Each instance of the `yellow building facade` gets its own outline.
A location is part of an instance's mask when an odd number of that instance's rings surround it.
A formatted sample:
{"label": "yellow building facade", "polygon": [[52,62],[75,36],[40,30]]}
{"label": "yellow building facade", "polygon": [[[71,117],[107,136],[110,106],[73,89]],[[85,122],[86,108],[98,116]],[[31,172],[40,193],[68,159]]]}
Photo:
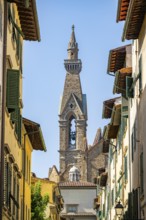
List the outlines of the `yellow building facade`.
{"label": "yellow building facade", "polygon": [[37,178],[34,174],[31,178],[32,185],[38,182],[42,183],[41,184],[41,192],[42,196],[46,195],[46,193],[49,197],[49,202],[46,209],[45,214],[46,214],[46,218],[50,220],[59,220],[60,218],[60,213],[63,208],[64,204],[64,201],[62,196],[61,195],[60,189],[58,183],[51,181],[47,178],[43,179],[39,178]]}
{"label": "yellow building facade", "polygon": [[26,1],[12,0],[4,2],[4,36],[6,36],[4,44],[5,44],[5,52],[3,58],[3,62],[4,66],[3,70],[2,99],[2,117],[1,146],[0,151],[1,167],[0,178],[1,183],[0,196],[0,220],[14,219],[15,220],[31,220],[31,182],[30,178],[31,166],[31,154],[33,149],[38,150],[46,150],[40,125],[22,117],[23,102],[22,95],[23,73],[23,40],[40,41],[40,37],[38,20],[35,0]]}

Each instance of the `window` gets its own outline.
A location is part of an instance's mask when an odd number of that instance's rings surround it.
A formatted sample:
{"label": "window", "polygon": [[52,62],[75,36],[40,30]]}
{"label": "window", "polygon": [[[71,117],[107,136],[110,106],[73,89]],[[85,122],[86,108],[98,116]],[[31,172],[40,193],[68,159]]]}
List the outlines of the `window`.
{"label": "window", "polygon": [[2,21],[3,23],[2,16],[2,3],[0,1],[0,39],[1,41],[3,31],[2,30]]}
{"label": "window", "polygon": [[[17,188],[16,181],[16,177],[14,173],[13,174],[13,199],[14,201],[16,197],[16,186]],[[15,209],[15,204],[13,200],[13,214],[14,215],[15,215],[15,211],[16,207]]]}
{"label": "window", "polygon": [[20,77],[19,70],[8,69],[7,72],[7,89],[6,104],[9,112],[14,112],[15,110],[15,109],[19,108],[19,79]]}
{"label": "window", "polygon": [[144,188],[144,175],[143,162],[143,151],[140,156],[140,193],[143,194]]}
{"label": "window", "polygon": [[134,152],[136,149],[136,124],[134,123],[133,129],[131,137],[131,148],[132,158],[132,162],[134,159]]}
{"label": "window", "polygon": [[7,88],[6,101],[6,105],[9,112],[10,114],[11,112],[11,120],[15,125],[15,131],[17,135],[18,139],[18,140],[21,144],[21,135],[22,119],[20,110],[19,105],[19,88],[20,74],[19,70],[8,69],[7,72]]}
{"label": "window", "polygon": [[67,212],[76,213],[77,213],[77,211],[78,205],[67,205]]}
{"label": "window", "polygon": [[128,76],[126,76],[126,97],[129,98],[133,98],[134,96],[133,82],[133,78]]}
{"label": "window", "polygon": [[143,93],[142,92],[142,56],[140,56],[139,63],[139,94]]}
{"label": "window", "polygon": [[113,188],[111,193],[112,195],[112,207],[114,204],[114,189]]}
{"label": "window", "polygon": [[127,156],[125,156],[124,159],[124,170],[125,178],[125,182],[127,182],[128,178],[128,171],[127,160]]}

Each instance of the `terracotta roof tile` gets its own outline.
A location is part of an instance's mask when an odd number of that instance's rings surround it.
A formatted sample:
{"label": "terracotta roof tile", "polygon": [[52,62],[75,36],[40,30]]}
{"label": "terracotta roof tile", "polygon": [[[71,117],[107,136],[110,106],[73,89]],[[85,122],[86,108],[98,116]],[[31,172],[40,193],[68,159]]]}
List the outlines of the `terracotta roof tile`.
{"label": "terracotta roof tile", "polygon": [[91,212],[82,212],[84,213],[81,212],[79,213],[61,213],[61,217],[63,217],[67,216],[65,217],[70,216],[70,217],[77,216],[95,216],[95,214]]}
{"label": "terracotta roof tile", "polygon": [[69,181],[67,182],[60,182],[59,185],[61,187],[96,187],[96,185],[94,183],[90,182],[75,181]]}

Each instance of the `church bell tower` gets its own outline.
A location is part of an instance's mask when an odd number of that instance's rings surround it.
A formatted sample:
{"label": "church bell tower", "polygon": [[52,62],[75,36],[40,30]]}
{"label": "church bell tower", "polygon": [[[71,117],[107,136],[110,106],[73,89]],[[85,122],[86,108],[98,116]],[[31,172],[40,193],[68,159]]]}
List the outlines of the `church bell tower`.
{"label": "church bell tower", "polygon": [[74,25],[73,24],[72,29],[71,37],[69,42],[67,52],[68,50],[68,59],[64,60],[64,64],[66,71],[66,77],[65,81],[63,94],[61,100],[59,114],[60,139],[60,147],[59,151],[60,155],[60,173],[61,171],[60,181],[69,181],[69,172],[70,168],[74,165],[79,170],[80,176],[81,181],[87,181],[87,164],[86,157],[87,159],[86,153],[87,149],[86,138],[87,116],[87,108],[86,95],[82,93],[80,78],[80,74],[82,67],[82,63],[80,59],[78,59],[78,45],[76,41],[74,29]]}

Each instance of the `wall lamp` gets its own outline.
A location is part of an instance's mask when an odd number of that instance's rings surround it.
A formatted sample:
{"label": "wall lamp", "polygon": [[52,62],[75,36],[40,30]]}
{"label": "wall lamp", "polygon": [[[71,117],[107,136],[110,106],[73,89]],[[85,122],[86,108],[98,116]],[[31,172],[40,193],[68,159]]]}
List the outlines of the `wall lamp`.
{"label": "wall lamp", "polygon": [[124,208],[120,201],[116,204],[115,208],[116,216],[118,216],[119,220],[120,220],[122,215],[123,215],[123,212]]}

